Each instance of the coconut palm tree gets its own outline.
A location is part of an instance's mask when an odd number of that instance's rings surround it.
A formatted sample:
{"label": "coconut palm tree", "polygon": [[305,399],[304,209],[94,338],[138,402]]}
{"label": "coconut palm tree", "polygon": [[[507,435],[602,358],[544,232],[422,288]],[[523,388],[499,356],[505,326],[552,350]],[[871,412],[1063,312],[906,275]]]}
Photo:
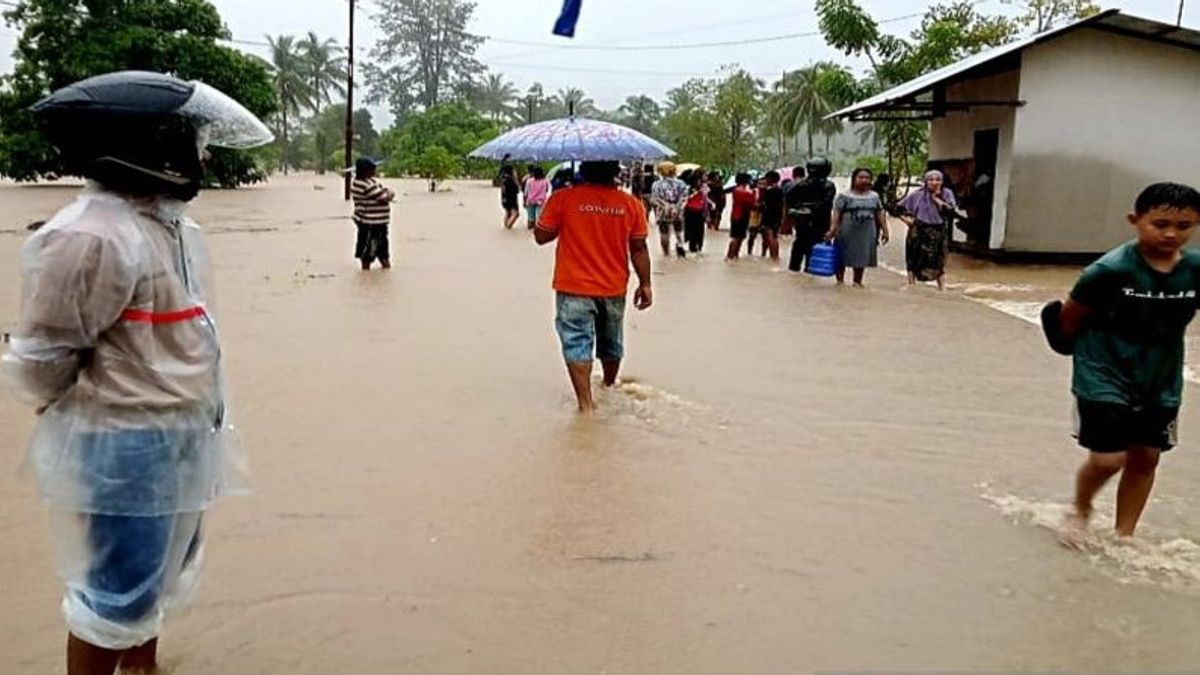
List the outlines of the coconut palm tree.
{"label": "coconut palm tree", "polygon": [[623,105],[618,109],[618,113],[625,119],[630,126],[644,133],[650,133],[662,117],[662,110],[659,104],[651,97],[644,95],[628,97]]}
{"label": "coconut palm tree", "polygon": [[303,108],[311,108],[314,95],[311,82],[307,78],[304,60],[297,47],[294,36],[283,35],[278,37],[266,36],[272,53],[270,64],[276,93],[280,104],[282,149],[281,167],[286,176],[288,170],[289,126],[289,114],[294,118],[299,117]]}
{"label": "coconut palm tree", "polygon": [[559,109],[561,115],[568,115],[573,113],[579,116],[586,116],[594,114],[596,109],[594,100],[588,97],[584,91],[578,88],[572,87],[564,89],[560,89],[552,99],[552,104]]}
{"label": "coconut palm tree", "polygon": [[488,75],[486,79],[475,88],[474,95],[476,107],[496,122],[512,117],[514,110],[513,104],[517,97],[517,90],[513,84],[505,79],[503,75],[494,73]]}
{"label": "coconut palm tree", "polygon": [[789,136],[794,136],[803,131],[806,135],[808,156],[812,157],[814,150],[814,139],[819,133],[826,136],[828,146],[829,137],[842,131],[841,121],[825,119],[855,95],[853,91],[853,77],[838,65],[821,62],[787,74],[776,85],[768,103],[768,115],[772,125]]}
{"label": "coconut palm tree", "polygon": [[298,44],[298,50],[301,56],[303,68],[312,93],[312,107],[314,115],[319,115],[322,104],[330,104],[334,103],[333,95],[344,98],[346,77],[346,58],[341,55],[342,51],[335,39],[330,38],[322,40],[313,32],[309,32],[305,39]]}

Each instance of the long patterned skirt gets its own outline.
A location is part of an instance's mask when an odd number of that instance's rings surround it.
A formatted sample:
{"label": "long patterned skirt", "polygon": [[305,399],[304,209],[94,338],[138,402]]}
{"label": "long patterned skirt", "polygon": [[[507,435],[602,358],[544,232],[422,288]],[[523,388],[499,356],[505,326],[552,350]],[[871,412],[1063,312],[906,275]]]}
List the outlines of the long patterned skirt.
{"label": "long patterned skirt", "polygon": [[942,277],[946,261],[947,249],[945,224],[941,223],[930,223],[917,221],[909,228],[906,243],[906,261],[908,271],[914,275],[916,279],[923,282],[936,280]]}

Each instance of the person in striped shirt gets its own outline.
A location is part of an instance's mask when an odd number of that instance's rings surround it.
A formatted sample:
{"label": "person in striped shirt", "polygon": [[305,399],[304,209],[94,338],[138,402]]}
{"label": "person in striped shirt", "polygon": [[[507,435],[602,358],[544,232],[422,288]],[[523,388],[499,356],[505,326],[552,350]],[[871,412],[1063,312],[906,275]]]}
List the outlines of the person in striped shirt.
{"label": "person in striped shirt", "polygon": [[390,269],[389,230],[391,211],[391,203],[395,198],[395,193],[376,179],[377,164],[369,158],[361,158],[356,161],[355,176],[352,186],[352,195],[354,206],[354,220],[357,230],[355,257],[360,260],[363,271],[369,270],[373,262],[378,259],[383,269]]}

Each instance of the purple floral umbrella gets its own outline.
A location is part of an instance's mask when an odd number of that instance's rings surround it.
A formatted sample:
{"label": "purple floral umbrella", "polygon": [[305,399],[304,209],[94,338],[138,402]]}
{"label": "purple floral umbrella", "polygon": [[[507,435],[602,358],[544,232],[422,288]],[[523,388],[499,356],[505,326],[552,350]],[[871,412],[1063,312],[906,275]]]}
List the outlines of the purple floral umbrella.
{"label": "purple floral umbrella", "polygon": [[500,160],[508,156],[511,160],[532,161],[592,161],[658,159],[676,155],[673,150],[638,131],[616,124],[577,117],[569,117],[525,126],[512,130],[481,146],[471,153],[472,157]]}

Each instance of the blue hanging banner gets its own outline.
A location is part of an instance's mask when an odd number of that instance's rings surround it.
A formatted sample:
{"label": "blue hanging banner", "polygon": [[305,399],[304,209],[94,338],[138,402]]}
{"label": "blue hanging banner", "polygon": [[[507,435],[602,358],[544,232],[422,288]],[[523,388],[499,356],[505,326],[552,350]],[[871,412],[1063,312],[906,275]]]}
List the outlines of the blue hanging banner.
{"label": "blue hanging banner", "polygon": [[556,35],[570,38],[574,38],[576,26],[581,12],[582,0],[564,0],[563,9],[555,25],[553,32]]}

